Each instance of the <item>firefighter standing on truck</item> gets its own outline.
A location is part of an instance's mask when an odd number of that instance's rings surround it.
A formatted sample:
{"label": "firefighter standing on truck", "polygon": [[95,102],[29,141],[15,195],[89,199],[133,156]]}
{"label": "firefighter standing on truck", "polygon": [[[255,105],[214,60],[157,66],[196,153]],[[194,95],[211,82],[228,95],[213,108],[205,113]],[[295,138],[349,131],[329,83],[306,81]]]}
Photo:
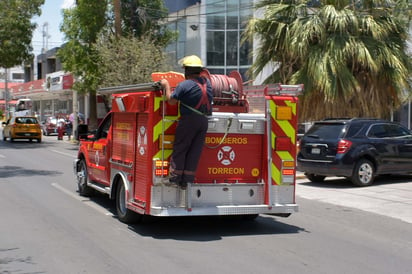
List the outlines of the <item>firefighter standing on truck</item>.
{"label": "firefighter standing on truck", "polygon": [[212,112],[211,106],[213,97],[212,88],[209,80],[200,75],[203,68],[202,62],[199,57],[192,55],[184,57],[179,63],[184,69],[186,80],[180,83],[172,93],[169,83],[166,79],[162,79],[160,83],[165,92],[166,98],[171,105],[175,104],[180,100],[180,112],[181,116],[176,129],[175,137],[171,159],[171,166],[169,182],[173,183],[185,188],[188,183],[192,183],[194,180],[199,160],[203,147],[208,126],[208,120],[207,116]]}

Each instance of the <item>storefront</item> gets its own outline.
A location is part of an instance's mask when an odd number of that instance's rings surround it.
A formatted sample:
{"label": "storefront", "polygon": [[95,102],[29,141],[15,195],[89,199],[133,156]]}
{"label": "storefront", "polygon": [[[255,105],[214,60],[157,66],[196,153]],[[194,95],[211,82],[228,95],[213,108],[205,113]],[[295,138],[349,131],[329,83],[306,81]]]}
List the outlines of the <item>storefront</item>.
{"label": "storefront", "polygon": [[[10,93],[13,99],[25,98],[29,98],[33,101],[32,108],[33,115],[38,116],[40,121],[44,121],[48,117],[52,116],[57,117],[65,117],[71,114],[73,109],[73,90],[71,89],[73,85],[73,78],[72,74],[66,73],[61,71],[52,73],[46,75],[46,80],[42,79],[24,83],[10,88]],[[83,103],[84,98],[80,96],[80,99]]]}

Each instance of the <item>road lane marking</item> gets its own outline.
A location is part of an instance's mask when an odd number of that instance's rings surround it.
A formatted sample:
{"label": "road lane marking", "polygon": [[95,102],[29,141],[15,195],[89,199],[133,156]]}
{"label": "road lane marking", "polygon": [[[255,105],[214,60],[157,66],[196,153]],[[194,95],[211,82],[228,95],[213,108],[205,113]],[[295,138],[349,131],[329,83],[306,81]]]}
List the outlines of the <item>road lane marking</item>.
{"label": "road lane marking", "polygon": [[72,157],[70,158],[75,158],[76,156],[76,155],[63,152],[56,150],[51,150],[51,151],[62,155]]}
{"label": "road lane marking", "polygon": [[57,183],[52,183],[51,185],[57,189],[64,193],[72,198],[73,198],[96,210],[97,211],[107,216],[114,216],[112,213],[97,205],[92,201],[88,198],[77,195],[71,191],[63,187]]}

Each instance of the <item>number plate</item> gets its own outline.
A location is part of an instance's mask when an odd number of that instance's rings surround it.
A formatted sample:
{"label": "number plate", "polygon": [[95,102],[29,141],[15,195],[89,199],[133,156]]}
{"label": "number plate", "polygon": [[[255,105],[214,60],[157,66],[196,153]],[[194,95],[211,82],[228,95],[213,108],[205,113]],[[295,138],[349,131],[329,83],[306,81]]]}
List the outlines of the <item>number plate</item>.
{"label": "number plate", "polygon": [[311,154],[320,154],[321,150],[320,148],[312,148],[311,150]]}

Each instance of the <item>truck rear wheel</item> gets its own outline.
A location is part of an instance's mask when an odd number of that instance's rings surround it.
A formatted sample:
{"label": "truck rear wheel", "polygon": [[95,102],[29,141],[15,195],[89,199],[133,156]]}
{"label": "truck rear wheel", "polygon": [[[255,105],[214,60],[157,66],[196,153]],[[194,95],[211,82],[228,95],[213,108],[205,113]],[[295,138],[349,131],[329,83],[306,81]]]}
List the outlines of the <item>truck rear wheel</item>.
{"label": "truck rear wheel", "polygon": [[76,178],[77,176],[78,191],[81,196],[85,196],[87,197],[92,195],[93,193],[93,189],[88,186],[87,183],[88,179],[87,166],[85,160],[80,160],[78,164]]}
{"label": "truck rear wheel", "polygon": [[128,224],[132,224],[140,222],[142,219],[142,215],[132,211],[126,207],[126,192],[125,187],[123,181],[122,181],[118,183],[116,194],[116,207],[118,219],[122,222]]}

